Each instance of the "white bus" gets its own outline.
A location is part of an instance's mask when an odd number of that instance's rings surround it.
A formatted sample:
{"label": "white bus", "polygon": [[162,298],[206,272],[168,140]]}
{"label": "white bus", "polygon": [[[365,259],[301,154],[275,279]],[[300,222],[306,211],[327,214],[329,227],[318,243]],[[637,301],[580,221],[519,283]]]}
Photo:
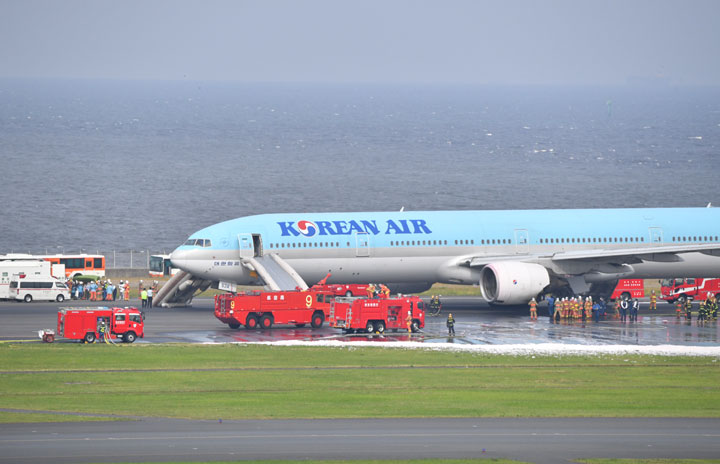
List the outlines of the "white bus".
{"label": "white bus", "polygon": [[160,254],[158,255],[151,255],[149,262],[149,272],[150,276],[156,277],[171,276],[175,275],[179,269],[172,266],[170,259],[170,255],[166,254]]}

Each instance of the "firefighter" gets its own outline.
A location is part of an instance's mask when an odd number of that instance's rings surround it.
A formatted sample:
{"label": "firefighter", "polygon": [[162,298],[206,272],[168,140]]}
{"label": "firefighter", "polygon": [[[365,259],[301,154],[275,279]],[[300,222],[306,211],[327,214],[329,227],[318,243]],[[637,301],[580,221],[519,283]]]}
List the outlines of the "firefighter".
{"label": "firefighter", "polygon": [[450,336],[454,336],[455,332],[454,327],[455,321],[451,313],[450,313],[447,318],[446,325],[448,329],[448,333]]}
{"label": "firefighter", "polygon": [[366,290],[368,295],[368,298],[373,298],[375,293],[375,288],[374,284],[370,283],[367,288]]}
{"label": "firefighter", "polygon": [[562,313],[563,301],[559,298],[555,300],[554,305],[554,310],[552,316],[552,320],[555,321],[559,321],[562,317]]}
{"label": "firefighter", "polygon": [[413,320],[411,311],[408,311],[406,319],[405,319],[407,328],[409,335],[412,331],[412,324]]}
{"label": "firefighter", "polygon": [[620,318],[620,314],[621,298],[617,298],[615,299],[614,308],[614,317],[615,319],[619,319]]}
{"label": "firefighter", "polygon": [[713,320],[717,318],[718,304],[716,297],[712,294],[709,294],[708,297],[710,316],[711,316]]}
{"label": "firefighter", "polygon": [[[697,324],[700,325],[704,325],[705,322],[707,317],[706,305],[703,303],[699,305]],[[687,309],[687,305],[686,307],[686,311],[691,311],[691,309]]]}
{"label": "firefighter", "polygon": [[[685,312],[686,322],[691,323],[692,319],[692,313],[691,308],[685,308]],[[698,317],[700,316],[698,313]]]}
{"label": "firefighter", "polygon": [[590,320],[593,308],[593,304],[591,295],[586,299],[585,303],[584,308],[583,320]]}
{"label": "firefighter", "polygon": [[654,289],[651,291],[650,300],[650,304],[649,309],[650,311],[657,310],[657,305],[656,307],[657,301],[657,297]]}
{"label": "firefighter", "polygon": [[530,308],[530,316],[531,320],[537,320],[537,303],[535,298],[533,297],[528,304],[529,304]]}
{"label": "firefighter", "polygon": [[381,295],[385,298],[389,298],[390,296],[390,291],[388,287],[384,284],[380,284],[380,291]]}
{"label": "firefighter", "polygon": [[[686,301],[685,306],[685,312],[690,311],[692,311],[692,301],[689,297]],[[707,320],[707,312],[705,312],[704,315],[704,320]],[[701,304],[701,306],[704,306],[704,304]]]}
{"label": "firefighter", "polygon": [[101,319],[100,325],[98,330],[99,332],[99,341],[102,341],[107,342],[106,337],[106,328],[105,321]]}
{"label": "firefighter", "polygon": [[676,317],[678,320],[681,316],[681,312],[683,311],[684,307],[683,303],[679,298],[676,302]]}

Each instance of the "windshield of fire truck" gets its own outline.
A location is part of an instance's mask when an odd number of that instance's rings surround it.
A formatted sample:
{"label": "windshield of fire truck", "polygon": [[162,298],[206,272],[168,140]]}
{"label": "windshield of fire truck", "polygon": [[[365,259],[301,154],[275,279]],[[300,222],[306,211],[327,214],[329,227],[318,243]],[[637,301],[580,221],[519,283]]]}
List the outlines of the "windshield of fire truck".
{"label": "windshield of fire truck", "polygon": [[132,322],[140,323],[142,322],[142,318],[140,314],[130,314],[129,317]]}
{"label": "windshield of fire truck", "polygon": [[661,284],[661,286],[665,287],[669,287],[673,286],[673,283],[674,279],[662,279]]}

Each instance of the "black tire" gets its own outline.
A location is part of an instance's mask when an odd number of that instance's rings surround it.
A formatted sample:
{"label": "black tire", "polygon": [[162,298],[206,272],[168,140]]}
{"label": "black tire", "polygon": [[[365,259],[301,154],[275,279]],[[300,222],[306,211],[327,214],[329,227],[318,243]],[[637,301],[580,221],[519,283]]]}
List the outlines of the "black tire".
{"label": "black tire", "polygon": [[136,339],[136,334],[133,332],[128,332],[124,335],[123,340],[126,343],[133,343]]}
{"label": "black tire", "polygon": [[311,322],[311,326],[314,328],[318,328],[322,327],[324,320],[324,315],[323,313],[318,311],[318,312],[313,313]]}
{"label": "black tire", "polygon": [[28,294],[24,296],[23,300],[27,303],[31,303],[33,300],[33,299],[32,295]]}
{"label": "black tire", "polygon": [[366,332],[371,333],[373,333],[375,329],[375,325],[374,325],[373,321],[368,321],[366,325]]}
{"label": "black tire", "polygon": [[295,325],[297,328],[301,328],[305,327],[306,324],[302,323],[300,324],[295,324]]}
{"label": "black tire", "polygon": [[96,341],[96,336],[94,332],[87,332],[84,338],[85,342],[90,343],[94,343],[95,339]]}
{"label": "black tire", "polygon": [[246,319],[245,326],[248,329],[256,329],[258,326],[258,320],[256,316],[251,314],[252,315],[248,315]]}
{"label": "black tire", "polygon": [[418,320],[414,319],[411,324],[411,331],[414,333],[419,332],[420,328],[420,325]]}
{"label": "black tire", "polygon": [[385,331],[386,326],[384,321],[380,320],[382,321],[378,321],[374,324],[375,326],[375,331],[379,333],[384,333]]}
{"label": "black tire", "polygon": [[679,295],[676,301],[678,301],[682,303],[683,305],[686,304],[687,300],[687,296],[683,294]]}
{"label": "black tire", "polygon": [[273,321],[271,316],[267,314],[263,314],[265,315],[262,315],[259,321],[259,324],[262,329],[269,329],[273,326]]}
{"label": "black tire", "polygon": [[239,328],[241,324],[237,322],[231,322],[227,325],[232,329],[237,329]]}
{"label": "black tire", "polygon": [[63,302],[65,298],[64,295],[60,294],[58,296],[57,294],[56,301],[59,302]]}

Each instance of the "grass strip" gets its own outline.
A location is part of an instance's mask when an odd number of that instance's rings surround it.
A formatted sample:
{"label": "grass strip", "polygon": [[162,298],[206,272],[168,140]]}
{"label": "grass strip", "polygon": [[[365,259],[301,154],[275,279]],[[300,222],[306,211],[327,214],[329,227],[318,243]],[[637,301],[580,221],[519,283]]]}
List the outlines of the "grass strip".
{"label": "grass strip", "polygon": [[633,356],[581,357],[519,357],[419,350],[251,346],[141,346],[13,345],[0,347],[0,408],[39,411],[55,411],[214,420],[224,419],[319,418],[466,417],[720,417],[720,404],[715,400],[720,392],[720,369],[713,358]]}

